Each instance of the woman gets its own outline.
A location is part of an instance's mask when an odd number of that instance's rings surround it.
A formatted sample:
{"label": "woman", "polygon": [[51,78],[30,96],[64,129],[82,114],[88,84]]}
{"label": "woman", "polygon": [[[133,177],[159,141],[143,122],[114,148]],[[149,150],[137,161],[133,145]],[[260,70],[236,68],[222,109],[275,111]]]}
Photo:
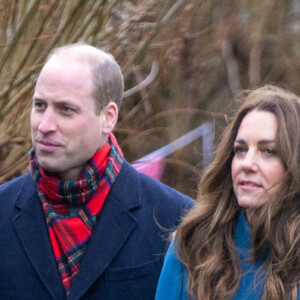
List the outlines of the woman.
{"label": "woman", "polygon": [[300,299],[298,288],[300,281],[300,158],[300,101],[295,95],[276,87],[268,86],[247,93],[243,103],[225,132],[217,150],[215,158],[211,165],[200,181],[197,204],[182,222],[168,251],[158,286],[156,300],[199,299],[212,300],[219,299]]}

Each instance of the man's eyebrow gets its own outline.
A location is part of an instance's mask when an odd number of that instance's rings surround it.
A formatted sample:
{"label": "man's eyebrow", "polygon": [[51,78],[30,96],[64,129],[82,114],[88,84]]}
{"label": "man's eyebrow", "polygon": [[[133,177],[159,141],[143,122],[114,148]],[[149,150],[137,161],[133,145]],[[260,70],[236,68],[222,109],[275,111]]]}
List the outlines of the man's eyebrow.
{"label": "man's eyebrow", "polygon": [[54,106],[70,106],[76,109],[81,111],[81,108],[79,104],[78,106],[78,104],[68,100],[61,100],[56,102],[55,101]]}
{"label": "man's eyebrow", "polygon": [[35,96],[33,96],[32,99],[32,101],[43,101],[43,99]]}
{"label": "man's eyebrow", "polygon": [[[53,102],[54,107],[55,106],[59,106],[64,105],[72,106],[80,108],[78,104],[71,102],[73,101],[67,100],[60,100]],[[40,101],[47,102],[42,98],[33,96],[32,99],[32,101]]]}

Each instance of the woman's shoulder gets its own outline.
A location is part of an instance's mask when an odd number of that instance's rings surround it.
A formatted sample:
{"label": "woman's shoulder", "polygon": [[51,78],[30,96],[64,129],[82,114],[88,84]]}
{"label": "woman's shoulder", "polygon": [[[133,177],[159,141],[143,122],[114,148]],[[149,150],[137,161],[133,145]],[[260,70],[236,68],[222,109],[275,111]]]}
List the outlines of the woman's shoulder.
{"label": "woman's shoulder", "polygon": [[185,266],[180,262],[176,249],[175,243],[173,239],[170,245],[165,258],[163,267],[158,284],[156,296],[155,300],[183,300],[187,299],[187,292],[186,288],[187,280],[187,270]]}

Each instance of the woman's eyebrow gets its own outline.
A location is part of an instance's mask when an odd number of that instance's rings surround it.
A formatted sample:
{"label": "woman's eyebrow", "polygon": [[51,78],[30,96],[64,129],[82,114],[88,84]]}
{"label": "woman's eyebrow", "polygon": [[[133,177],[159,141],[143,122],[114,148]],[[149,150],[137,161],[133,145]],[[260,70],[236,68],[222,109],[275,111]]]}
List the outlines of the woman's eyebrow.
{"label": "woman's eyebrow", "polygon": [[[258,143],[260,144],[264,144],[275,143],[275,140],[273,139],[262,139],[261,141],[260,139]],[[241,144],[246,144],[245,140],[243,139],[237,139],[233,142]]]}
{"label": "woman's eyebrow", "polygon": [[246,144],[245,140],[243,139],[237,139],[233,142],[241,144]]}

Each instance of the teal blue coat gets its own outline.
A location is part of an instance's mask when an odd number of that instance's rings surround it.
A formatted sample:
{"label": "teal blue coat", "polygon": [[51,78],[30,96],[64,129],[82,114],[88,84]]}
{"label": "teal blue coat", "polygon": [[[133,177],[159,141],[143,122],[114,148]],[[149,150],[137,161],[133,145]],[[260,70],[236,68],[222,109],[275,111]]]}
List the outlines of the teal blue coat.
{"label": "teal blue coat", "polygon": [[[239,218],[236,230],[236,247],[241,259],[242,273],[241,283],[236,295],[232,300],[248,300],[261,299],[263,292],[263,283],[259,275],[259,268],[264,260],[264,257],[253,264],[246,260],[250,257],[249,255],[249,251],[252,247],[250,236],[251,231],[243,213]],[[187,297],[186,282],[187,284],[187,270],[184,265],[181,264],[175,253],[174,243],[172,242],[167,253],[162,272],[160,277],[155,300],[181,300],[192,299]]]}

